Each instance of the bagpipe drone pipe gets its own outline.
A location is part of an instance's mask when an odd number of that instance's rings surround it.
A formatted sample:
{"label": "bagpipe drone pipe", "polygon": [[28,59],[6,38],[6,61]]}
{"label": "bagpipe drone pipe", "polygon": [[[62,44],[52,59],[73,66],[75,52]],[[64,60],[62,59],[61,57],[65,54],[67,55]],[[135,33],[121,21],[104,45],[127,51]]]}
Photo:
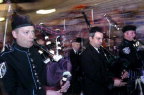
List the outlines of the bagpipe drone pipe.
{"label": "bagpipe drone pipe", "polygon": [[[34,46],[38,48],[38,51],[41,55],[43,59],[43,61],[46,65],[46,70],[47,86],[50,87],[55,87],[58,91],[60,88],[60,81],[63,81],[63,85],[67,80],[70,80],[71,76],[70,69],[71,71],[71,64],[69,58],[63,55],[60,55],[59,51],[58,53],[58,48],[56,45],[56,54],[55,55],[54,50],[52,53],[51,49],[54,49],[55,46],[53,46],[55,44],[50,45],[52,46],[46,47],[45,45],[39,45],[35,40],[34,45]],[[58,44],[58,42],[56,37],[56,44],[57,46]]]}
{"label": "bagpipe drone pipe", "polygon": [[107,66],[109,70],[112,74],[113,76],[117,78],[121,78],[121,73],[122,75],[123,70],[127,70],[129,65],[129,62],[127,60],[123,59],[118,56],[113,55],[111,52],[102,46],[100,48],[104,55],[106,59]]}

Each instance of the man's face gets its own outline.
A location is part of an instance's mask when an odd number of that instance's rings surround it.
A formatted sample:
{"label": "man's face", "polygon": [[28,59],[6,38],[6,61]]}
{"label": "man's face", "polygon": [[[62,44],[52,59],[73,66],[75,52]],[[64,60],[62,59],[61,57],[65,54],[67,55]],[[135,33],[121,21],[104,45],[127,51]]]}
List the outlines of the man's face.
{"label": "man's face", "polygon": [[135,31],[129,30],[131,31],[126,31],[124,34],[124,38],[130,41],[134,40],[136,35]]}
{"label": "man's face", "polygon": [[89,37],[90,43],[93,47],[98,48],[102,45],[103,37],[103,33],[97,32],[96,32],[94,36],[95,37]]}
{"label": "man's face", "polygon": [[80,43],[76,42],[72,42],[72,48],[77,51],[80,49]]}
{"label": "man's face", "polygon": [[16,39],[17,44],[21,46],[21,47],[30,48],[32,45],[33,47],[33,42],[35,38],[34,27],[32,26],[24,26],[26,27],[21,27],[14,30],[12,32],[13,37]]}

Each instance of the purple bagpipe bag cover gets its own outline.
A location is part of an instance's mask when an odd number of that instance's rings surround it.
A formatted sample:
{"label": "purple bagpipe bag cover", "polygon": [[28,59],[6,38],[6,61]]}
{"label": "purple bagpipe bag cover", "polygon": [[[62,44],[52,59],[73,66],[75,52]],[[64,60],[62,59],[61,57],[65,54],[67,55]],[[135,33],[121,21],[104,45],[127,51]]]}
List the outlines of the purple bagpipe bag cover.
{"label": "purple bagpipe bag cover", "polygon": [[47,78],[47,82],[48,86],[56,87],[59,86],[60,80],[62,79],[63,73],[63,72],[68,71],[70,72],[71,68],[71,66],[70,59],[67,57],[63,57],[63,58],[58,61],[59,62],[51,61],[49,62],[46,67]]}

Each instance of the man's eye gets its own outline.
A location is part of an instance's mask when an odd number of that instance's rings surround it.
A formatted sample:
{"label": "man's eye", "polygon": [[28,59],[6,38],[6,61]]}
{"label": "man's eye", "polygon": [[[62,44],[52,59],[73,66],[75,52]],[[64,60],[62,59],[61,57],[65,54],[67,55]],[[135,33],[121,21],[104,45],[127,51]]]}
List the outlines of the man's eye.
{"label": "man's eye", "polygon": [[28,34],[28,32],[24,32],[27,34]]}
{"label": "man's eye", "polygon": [[102,38],[97,38],[99,40]]}

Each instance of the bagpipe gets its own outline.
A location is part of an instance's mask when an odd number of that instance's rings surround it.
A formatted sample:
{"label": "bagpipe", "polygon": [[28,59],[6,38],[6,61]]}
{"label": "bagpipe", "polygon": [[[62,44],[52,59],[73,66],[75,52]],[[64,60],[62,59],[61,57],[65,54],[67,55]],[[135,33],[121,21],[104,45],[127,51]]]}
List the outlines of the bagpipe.
{"label": "bagpipe", "polygon": [[[38,47],[39,48],[38,52],[42,55],[48,55],[43,57],[45,58],[44,63],[48,63],[47,62],[46,60],[50,59],[49,60],[58,62],[59,60],[63,58],[63,56],[59,54],[59,49],[61,49],[61,47],[57,46],[61,43],[59,42],[58,42],[57,38],[58,38],[57,36],[56,41],[56,46],[55,51],[51,49],[50,51],[50,48],[46,47],[45,45],[41,45],[36,42],[36,39],[34,42],[34,46]],[[56,52],[56,53],[53,52],[57,51]],[[47,58],[49,59],[46,59]]]}
{"label": "bagpipe", "polygon": [[127,60],[120,58],[120,57],[113,54],[107,49],[102,46],[100,46],[100,49],[101,51],[104,55],[106,60],[107,66],[109,70],[113,75],[113,76],[117,78],[121,78],[121,73],[122,75],[123,70],[127,70],[129,65],[129,62],[128,64]]}
{"label": "bagpipe", "polygon": [[133,43],[134,47],[136,47],[137,51],[144,51],[144,43],[142,41],[138,40],[135,39],[134,41],[134,45]]}
{"label": "bagpipe", "polygon": [[134,46],[137,52],[136,51],[137,59],[138,59],[140,64],[142,65],[142,69],[144,69],[144,43],[142,41],[138,40],[135,39],[134,42],[133,46]]}
{"label": "bagpipe", "polygon": [[[46,45],[41,45],[37,43],[37,38],[34,42],[34,46],[37,47],[38,47],[38,51],[41,55],[43,58],[43,62],[46,64],[47,84],[49,87],[57,87],[55,88],[60,89],[60,81],[63,81],[63,85],[67,80],[70,80],[71,76],[70,69],[71,71],[71,66],[70,59],[64,55],[61,54],[64,54],[60,52],[62,48],[60,45],[61,45],[60,38],[60,36],[56,36],[55,41],[54,43],[53,41],[53,45],[51,41],[50,43],[50,40],[48,40],[49,37],[45,37],[46,38],[46,42],[45,44]],[[47,43],[48,43],[50,44],[46,44]]]}
{"label": "bagpipe", "polygon": [[[106,49],[101,46],[102,47],[100,47],[102,51],[103,51],[107,61],[109,70],[112,74],[111,73],[112,77],[113,77],[121,79],[124,81],[122,82],[127,82],[127,85],[125,85],[126,88],[125,89],[129,95],[143,95],[144,87],[144,72],[143,67],[141,68],[131,69],[129,68],[130,64],[128,61],[128,60],[121,58],[117,56],[115,56],[112,54]],[[126,70],[128,73],[128,77],[123,79],[122,79],[121,75],[122,77],[122,75]]]}

